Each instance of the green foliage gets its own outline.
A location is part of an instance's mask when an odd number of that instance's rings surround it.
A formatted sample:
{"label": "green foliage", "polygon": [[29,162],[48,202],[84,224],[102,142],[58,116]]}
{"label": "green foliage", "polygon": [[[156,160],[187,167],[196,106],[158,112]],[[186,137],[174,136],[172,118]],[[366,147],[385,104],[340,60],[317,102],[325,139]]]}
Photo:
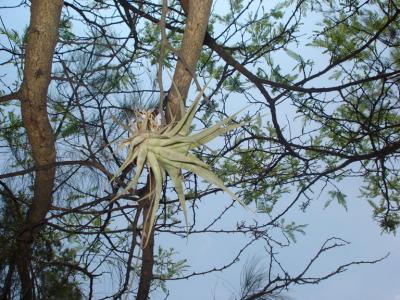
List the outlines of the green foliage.
{"label": "green foliage", "polygon": [[[39,275],[36,279],[37,283],[37,294],[40,299],[68,299],[77,300],[84,299],[80,285],[82,277],[77,277],[77,270],[72,267],[77,265],[76,258],[76,251],[70,247],[65,247],[61,242],[61,235],[49,229],[41,232],[33,247],[33,264],[31,265],[32,271]],[[26,212],[9,198],[3,194],[5,191],[1,189],[0,194],[1,203],[0,210],[0,241],[2,245],[2,255],[9,258],[8,260],[0,259],[0,281],[5,282],[8,270],[12,267],[14,254],[17,250],[16,235],[18,235],[23,224],[23,217]],[[18,198],[28,200],[21,193]],[[12,294],[18,294],[16,285]]]}
{"label": "green foliage", "polygon": [[346,199],[347,195],[342,192],[338,190],[333,190],[335,191],[329,191],[328,193],[330,197],[330,199],[325,203],[324,208],[326,208],[330,205],[332,201],[336,200],[339,205],[345,208],[346,212],[347,210],[347,204]]}
{"label": "green foliage", "polygon": [[72,26],[71,18],[69,18],[64,16],[61,20],[60,23],[59,33],[60,37],[64,42],[68,42],[74,39],[75,37]]}
{"label": "green foliage", "polygon": [[236,73],[236,74],[228,78],[224,83],[226,89],[231,92],[239,92],[243,91],[243,83],[240,79],[241,77],[239,73]]}
{"label": "green foliage", "polygon": [[173,257],[178,254],[173,248],[165,249],[159,247],[155,256],[158,262],[155,272],[157,273],[161,280],[165,280],[175,277],[173,276],[178,276],[182,275],[184,271],[188,268],[187,260],[185,259],[174,261]]}
{"label": "green foliage", "polygon": [[70,136],[75,135],[78,133],[80,126],[80,121],[75,118],[73,118],[64,126],[63,127],[61,133],[61,137],[65,138]]}
{"label": "green foliage", "polygon": [[285,224],[285,220],[283,219],[281,219],[281,225],[283,229],[284,235],[285,233],[287,237],[290,241],[295,242],[297,242],[296,235],[296,234],[300,234],[305,235],[305,228],[308,226],[305,224],[297,224],[294,222],[292,222]]}
{"label": "green foliage", "polygon": [[189,266],[187,264],[187,260],[185,259],[177,260],[173,258],[178,254],[173,248],[165,249],[158,247],[157,251],[155,254],[155,258],[157,262],[155,266],[154,275],[158,278],[156,285],[158,285],[165,294],[168,294],[168,289],[166,284],[167,280],[178,276],[182,276]]}
{"label": "green foliage", "polygon": [[10,42],[14,43],[16,47],[15,50],[20,50],[17,48],[21,48],[25,46],[27,38],[28,30],[28,29],[26,26],[21,35],[17,30],[13,29],[9,29],[1,27],[0,28],[0,35],[4,35],[8,38]]}
{"label": "green foliage", "polygon": [[78,264],[75,262],[76,256],[76,252],[71,249],[63,249],[61,243],[54,243],[58,237],[49,233],[48,236],[43,236],[44,247],[39,243],[36,244],[35,255],[43,260],[42,262],[37,264],[37,271],[39,275],[39,279],[41,284],[41,288],[39,291],[40,298],[45,299],[66,299],[79,300],[84,298],[81,289],[81,283],[82,277],[76,277],[77,271],[73,268]]}

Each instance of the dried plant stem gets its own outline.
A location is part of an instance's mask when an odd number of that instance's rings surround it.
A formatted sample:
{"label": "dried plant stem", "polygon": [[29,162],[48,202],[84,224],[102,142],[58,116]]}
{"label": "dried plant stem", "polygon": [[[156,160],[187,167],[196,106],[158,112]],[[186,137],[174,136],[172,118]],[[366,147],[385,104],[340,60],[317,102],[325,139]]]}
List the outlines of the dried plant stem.
{"label": "dried plant stem", "polygon": [[161,35],[160,53],[158,61],[158,67],[157,78],[160,92],[159,107],[159,112],[161,116],[162,121],[160,122],[164,125],[166,123],[164,109],[164,100],[165,94],[164,96],[163,77],[163,67],[164,63],[165,49],[168,45],[168,42],[166,32],[166,18],[168,11],[168,0],[162,0],[162,13],[161,18],[159,23]]}

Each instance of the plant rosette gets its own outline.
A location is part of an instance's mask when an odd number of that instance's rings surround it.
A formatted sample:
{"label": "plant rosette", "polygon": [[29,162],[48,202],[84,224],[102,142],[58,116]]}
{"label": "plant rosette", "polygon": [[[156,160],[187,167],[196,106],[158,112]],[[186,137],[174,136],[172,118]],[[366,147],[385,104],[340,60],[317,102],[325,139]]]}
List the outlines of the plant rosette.
{"label": "plant rosette", "polygon": [[162,190],[167,174],[171,178],[184,214],[186,225],[187,223],[187,211],[181,174],[181,168],[202,177],[207,182],[216,186],[228,194],[242,205],[245,206],[236,195],[226,187],[220,178],[212,172],[211,168],[194,155],[189,151],[207,143],[217,137],[227,132],[244,125],[244,123],[230,124],[234,117],[238,115],[240,111],[232,116],[221,121],[211,127],[189,136],[190,127],[202,95],[204,91],[203,89],[196,97],[193,103],[188,110],[179,121],[163,126],[156,120],[152,112],[139,112],[132,128],[128,128],[130,133],[130,137],[120,142],[119,148],[128,147],[128,152],[124,162],[110,181],[114,181],[129,165],[136,164],[135,175],[129,182],[122,193],[118,193],[113,199],[113,201],[132,190],[136,190],[139,179],[143,171],[145,166],[147,166],[155,181],[152,193],[151,211],[144,223],[150,224],[150,226],[145,226],[149,232],[143,232],[143,236],[148,236],[153,226],[158,208]]}

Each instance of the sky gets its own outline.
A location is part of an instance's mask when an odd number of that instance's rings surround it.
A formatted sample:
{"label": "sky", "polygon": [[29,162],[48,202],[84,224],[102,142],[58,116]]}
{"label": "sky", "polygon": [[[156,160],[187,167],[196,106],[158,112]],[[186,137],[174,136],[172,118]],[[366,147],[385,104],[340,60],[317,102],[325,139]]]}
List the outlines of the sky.
{"label": "sky", "polygon": [[[308,285],[292,287],[284,294],[292,299],[301,300],[400,300],[400,278],[398,270],[400,265],[400,241],[398,236],[381,233],[377,223],[372,220],[371,209],[364,199],[359,197],[360,180],[345,180],[340,189],[348,194],[348,211],[334,203],[324,210],[326,195],[321,195],[306,212],[302,212],[296,207],[288,213],[287,218],[302,224],[308,224],[305,236],[297,235],[297,243],[279,251],[280,260],[287,269],[295,272],[303,267],[326,239],[335,236],[351,242],[348,246],[329,252],[318,262],[312,270],[313,274],[324,274],[332,270],[338,265],[355,260],[374,260],[391,253],[385,260],[374,265],[353,266],[347,271],[317,285]],[[263,247],[258,244],[246,251],[239,262],[227,271],[193,279],[167,283],[170,290],[170,299],[189,299],[193,300],[214,299],[230,299],[238,290],[241,269],[246,262],[253,257],[259,258],[261,266],[266,263]],[[187,258],[193,270],[199,271],[227,263],[235,256],[233,249],[238,249],[247,241],[236,236],[194,236],[187,239],[178,239],[164,234],[158,241],[164,247],[173,247],[178,251],[177,258]],[[220,210],[231,203],[228,197],[218,194],[207,198],[200,206],[197,216],[199,224],[208,222],[211,216],[216,216]],[[22,28],[30,21],[27,11],[18,11],[18,16],[2,10],[0,15],[7,28]],[[226,217],[225,221],[233,223],[240,218],[264,218],[237,207]],[[0,0],[0,6],[7,5],[15,1]],[[10,75],[3,66],[0,70],[0,75]],[[152,299],[163,299],[162,294],[155,294]]]}
{"label": "sky", "polygon": [[[356,196],[354,187],[360,184],[356,182],[349,182],[343,188],[348,194],[348,211],[336,204],[332,204],[328,208],[324,209],[325,198],[317,199],[304,214],[296,208],[286,217],[302,224],[309,224],[306,230],[306,235],[297,235],[297,243],[280,251],[280,260],[287,269],[295,272],[303,267],[326,239],[335,236],[350,242],[347,246],[327,253],[317,262],[312,270],[311,274],[320,275],[334,270],[336,266],[347,263],[353,260],[374,260],[391,253],[385,260],[374,265],[365,265],[350,267],[347,271],[317,285],[306,285],[293,287],[284,295],[297,300],[332,300],[336,299],[351,300],[400,300],[400,288],[398,270],[400,263],[400,243],[399,238],[388,234],[382,235],[376,223],[372,221],[370,208],[366,202]],[[238,265],[225,273],[219,273],[189,281],[178,282],[170,284],[171,290],[171,299],[213,299],[213,294],[217,295],[214,299],[229,299],[233,292],[238,290],[241,268],[251,257],[262,258],[263,247],[252,247],[246,251]],[[237,249],[246,242],[237,237],[226,237],[220,239],[214,236],[202,239],[194,237],[185,242],[174,241],[170,243],[179,249],[183,249],[179,257],[188,255],[190,264],[202,270],[214,265],[222,265],[230,261],[233,256],[232,249]],[[214,199],[210,198],[205,202],[220,202],[213,204],[214,211],[230,203],[228,199]],[[200,219],[208,220],[212,212],[206,207],[200,207]],[[237,213],[243,219],[243,209],[239,208],[229,217],[234,220]],[[161,242],[166,246],[169,242],[167,238]],[[266,264],[265,259],[260,265]],[[255,218],[250,213],[249,218]]]}

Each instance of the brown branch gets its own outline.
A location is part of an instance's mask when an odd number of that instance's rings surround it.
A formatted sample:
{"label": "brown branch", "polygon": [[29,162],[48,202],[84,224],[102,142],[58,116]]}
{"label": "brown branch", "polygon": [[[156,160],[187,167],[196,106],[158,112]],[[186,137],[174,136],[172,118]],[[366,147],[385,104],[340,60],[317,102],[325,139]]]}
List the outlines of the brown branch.
{"label": "brown branch", "polygon": [[1,103],[13,100],[19,100],[21,95],[19,91],[18,91],[2,96],[0,96],[0,103]]}
{"label": "brown branch", "polygon": [[15,271],[15,255],[13,255],[9,260],[9,267],[2,290],[1,300],[6,300],[11,299],[11,298],[12,278]]}
{"label": "brown branch", "polygon": [[[152,280],[153,280],[154,251],[154,227],[150,224],[151,228],[148,237],[142,235],[142,241],[146,241],[146,244],[143,249],[142,257],[142,261],[138,291],[137,295],[136,300],[145,300],[149,299],[149,294]],[[149,202],[148,205],[143,210],[143,220],[146,224],[146,220],[151,220],[150,214],[151,214],[152,207]],[[149,232],[145,231],[143,228],[143,232]]]}
{"label": "brown branch", "polygon": [[12,172],[1,174],[0,175],[0,179],[10,178],[12,177],[21,176],[37,171],[42,171],[51,169],[60,166],[80,165],[90,167],[92,167],[101,171],[102,172],[110,179],[113,177],[113,174],[110,172],[103,166],[99,163],[95,161],[87,160],[72,160],[70,161],[63,161],[55,162],[48,164],[40,166],[36,166],[23,170]]}
{"label": "brown branch", "polygon": [[[350,267],[366,264],[374,264],[380,262],[388,257],[388,254],[380,258],[373,260],[366,260],[354,261],[340,265],[330,272],[320,276],[307,276],[312,266],[314,266],[317,260],[320,260],[324,254],[335,249],[343,247],[349,244],[349,243],[342,239],[333,237],[326,240],[321,247],[297,276],[291,276],[288,272],[284,270],[275,257],[275,253],[272,252],[272,247],[269,254],[273,260],[281,271],[273,280],[269,277],[268,281],[264,287],[256,290],[249,294],[241,298],[241,300],[254,300],[263,298],[266,296],[273,296],[274,294],[278,294],[283,290],[287,290],[291,285],[310,284],[317,284],[323,281],[339,274],[345,271]],[[270,271],[272,267],[270,264]]]}
{"label": "brown branch", "polygon": [[[262,84],[268,85],[275,88],[280,88],[293,91],[308,93],[317,93],[337,91],[352,86],[368,82],[386,78],[394,77],[400,74],[399,70],[388,73],[382,73],[371,77],[367,77],[359,80],[353,81],[340,85],[328,87],[310,87],[308,88],[301,86],[309,81],[326,73],[334,67],[340,64],[363,51],[395,20],[400,12],[396,11],[395,15],[393,15],[375,35],[362,46],[345,57],[333,62],[323,70],[294,84],[289,84],[277,82],[258,77],[249,71],[228,52],[237,49],[221,45],[208,33],[205,34],[204,44],[214,51],[227,63],[232,66],[248,79],[254,83],[254,80]],[[134,12],[144,18],[154,23],[160,23],[159,19],[152,16],[143,11],[139,10],[125,0],[117,0],[121,5]],[[182,30],[167,23],[164,27],[175,32],[182,33]],[[185,12],[186,10],[188,0],[182,0],[181,3]]]}
{"label": "brown branch", "polygon": [[168,11],[168,2],[167,0],[163,0],[162,14],[159,25],[160,26],[161,38],[160,45],[161,43],[160,50],[160,55],[158,61],[158,68],[157,77],[160,93],[159,101],[159,105],[163,126],[165,123],[165,114],[163,110],[164,105],[163,103],[164,99],[163,70],[164,58],[165,54],[165,50],[168,44],[166,31],[165,26],[166,22],[166,18]]}

